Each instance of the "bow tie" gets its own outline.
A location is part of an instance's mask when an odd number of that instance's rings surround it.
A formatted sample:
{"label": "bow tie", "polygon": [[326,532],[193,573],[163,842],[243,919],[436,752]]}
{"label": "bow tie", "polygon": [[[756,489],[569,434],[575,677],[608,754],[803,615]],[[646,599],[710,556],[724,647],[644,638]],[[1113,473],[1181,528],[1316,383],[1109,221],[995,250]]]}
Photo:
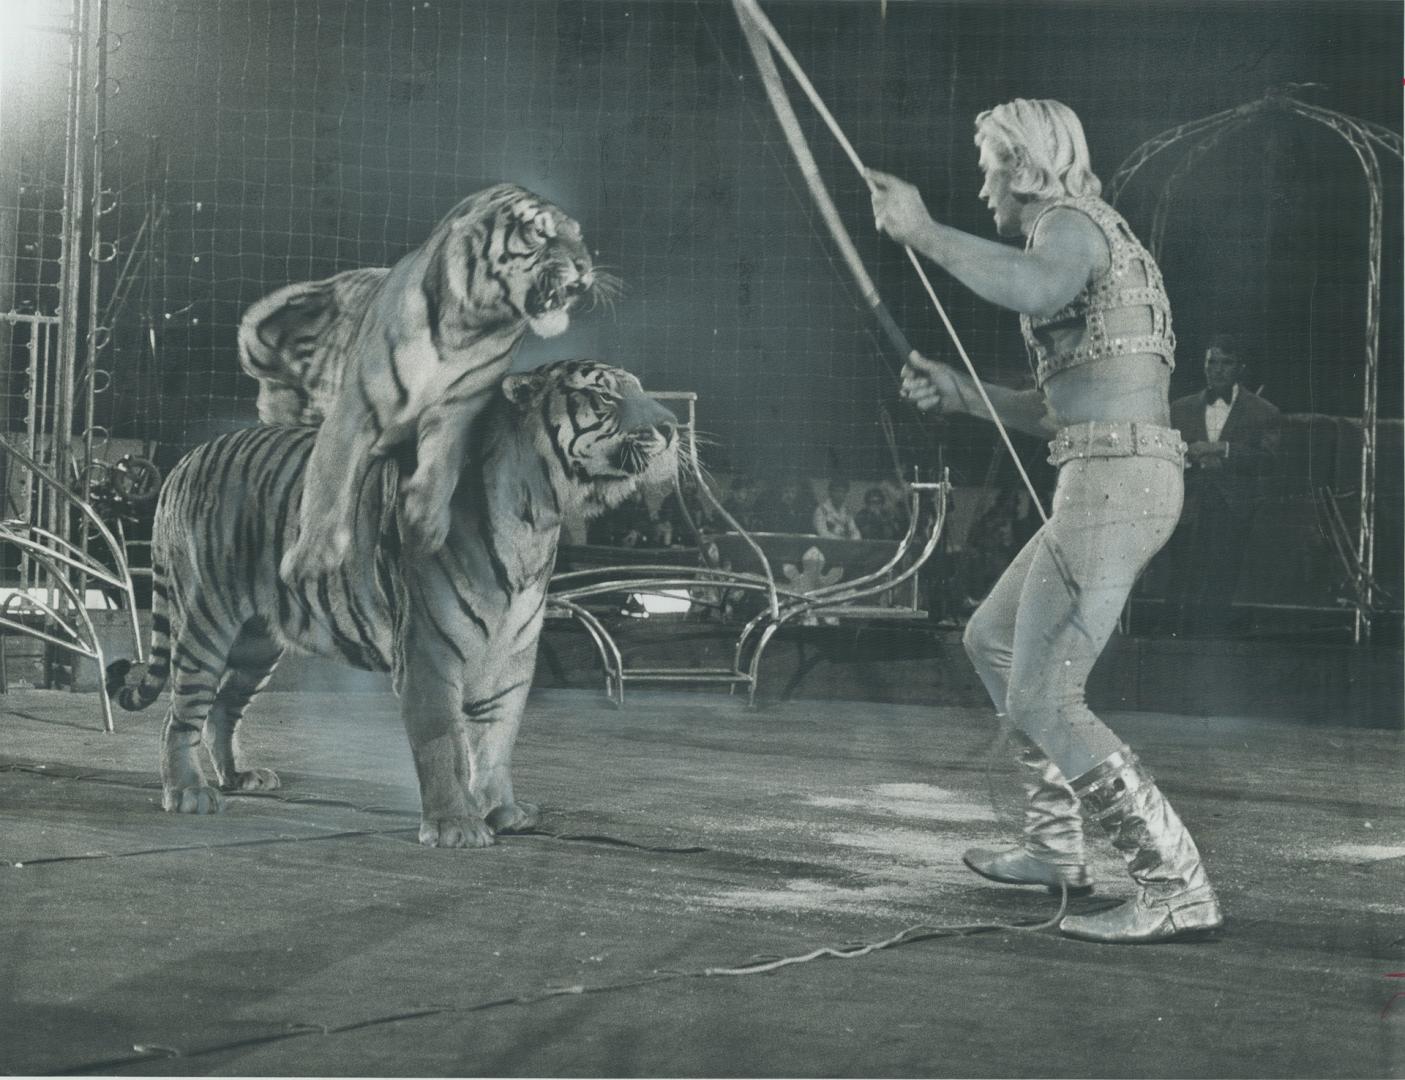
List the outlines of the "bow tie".
{"label": "bow tie", "polygon": [[1233,398],[1233,387],[1223,390],[1218,390],[1211,388],[1207,388],[1205,392],[1207,405],[1213,404],[1217,401],[1222,401],[1226,404],[1232,404]]}

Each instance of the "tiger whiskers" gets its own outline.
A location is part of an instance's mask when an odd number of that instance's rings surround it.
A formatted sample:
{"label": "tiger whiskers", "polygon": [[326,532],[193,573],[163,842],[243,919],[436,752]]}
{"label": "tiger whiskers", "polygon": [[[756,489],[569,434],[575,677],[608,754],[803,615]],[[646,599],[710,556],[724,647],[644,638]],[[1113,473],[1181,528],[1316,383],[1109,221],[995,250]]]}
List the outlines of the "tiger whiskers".
{"label": "tiger whiskers", "polygon": [[[701,463],[701,459],[697,446],[698,439],[679,438],[677,442],[678,465],[681,472],[688,472],[702,475],[705,470]],[[710,445],[715,445],[715,440],[708,440]]]}
{"label": "tiger whiskers", "polygon": [[592,272],[593,281],[589,292],[590,302],[588,310],[592,310],[597,307],[603,307],[612,317],[615,309],[615,301],[626,293],[626,286],[620,277],[597,266]]}
{"label": "tiger whiskers", "polygon": [[642,473],[650,462],[656,437],[652,436],[644,438],[630,437],[621,443],[618,456],[618,463],[621,471],[634,475]]}
{"label": "tiger whiskers", "polygon": [[702,486],[706,487],[711,494],[716,497],[715,493],[722,489],[716,478],[700,461],[695,457],[689,462],[694,474]]}
{"label": "tiger whiskers", "polygon": [[627,291],[627,287],[621,277],[617,274],[606,264],[596,263],[592,269],[593,288],[601,290],[609,297],[617,297]]}
{"label": "tiger whiskers", "polygon": [[688,451],[700,460],[701,453],[700,448],[713,448],[721,445],[721,440],[710,432],[694,430],[691,439],[683,441],[693,444]]}

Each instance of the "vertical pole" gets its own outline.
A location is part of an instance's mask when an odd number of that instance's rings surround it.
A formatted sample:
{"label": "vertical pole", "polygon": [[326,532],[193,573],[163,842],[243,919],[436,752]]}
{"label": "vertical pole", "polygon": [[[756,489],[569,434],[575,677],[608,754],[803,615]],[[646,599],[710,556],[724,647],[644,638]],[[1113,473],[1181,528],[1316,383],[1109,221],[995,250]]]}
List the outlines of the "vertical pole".
{"label": "vertical pole", "polygon": [[[84,164],[81,147],[86,110],[85,80],[88,73],[88,40],[89,0],[71,0],[69,31],[70,41],[65,134],[59,294],[59,321],[48,408],[37,413],[38,423],[47,428],[47,458],[37,458],[59,484],[68,484],[70,472],[74,382],[79,350],[80,291],[83,283],[82,240],[84,208]],[[35,519],[54,534],[65,538],[70,535],[71,507],[67,500],[48,490],[48,485],[39,482],[36,486],[47,505],[40,507]],[[53,687],[60,672],[51,648],[45,656],[45,683]],[[47,585],[49,603],[62,604],[58,582]]]}
{"label": "vertical pole", "polygon": [[[96,33],[93,48],[94,67],[92,140],[89,269],[86,351],[83,375],[77,386],[82,419],[82,459],[78,464],[78,479],[73,491],[81,501],[88,502],[93,431],[94,403],[99,351],[110,344],[110,330],[99,323],[99,296],[103,264],[115,258],[115,249],[108,254],[103,251],[102,231],[105,191],[103,185],[104,141],[106,137],[106,115],[108,68],[108,0],[92,0],[96,5]],[[79,540],[79,547],[86,553],[88,533],[85,525]]]}
{"label": "vertical pole", "polygon": [[[24,136],[29,134],[30,124],[25,121],[25,111],[16,94],[16,103],[6,108],[8,88],[3,60],[0,56],[0,433],[10,434],[16,408],[10,397],[13,381],[13,361],[12,350],[16,323],[6,316],[14,312],[17,289],[21,191],[23,171],[21,163],[29,141],[14,135],[15,128],[21,128]],[[11,465],[5,471],[5,482],[8,488]]]}
{"label": "vertical pole", "polygon": [[0,432],[8,434],[12,431],[16,409],[11,394],[14,383],[13,358],[14,331],[17,324],[9,317],[15,310],[18,270],[19,208],[21,180],[21,171],[18,165],[20,147],[16,144],[7,152],[4,136],[8,119],[0,107]]}
{"label": "vertical pole", "polygon": [[[36,427],[38,421],[37,404],[41,374],[40,352],[46,348],[54,333],[53,326],[32,322],[29,328],[28,357],[28,391],[26,395],[25,440],[24,448],[34,461],[40,444],[40,437]],[[24,478],[20,493],[20,513],[24,520],[42,520],[36,513],[36,496],[41,487],[31,470],[20,465],[10,458],[9,468],[18,471]],[[20,579],[22,587],[29,588],[35,586],[37,572],[27,550],[22,550],[20,562]]]}
{"label": "vertical pole", "polygon": [[[80,151],[85,109],[84,77],[88,69],[88,40],[89,0],[70,0],[70,64],[66,124],[60,284],[60,319],[57,366],[54,382],[50,455],[45,464],[59,483],[67,483],[70,470],[74,380],[78,354],[78,330],[80,306],[84,170]],[[52,499],[48,520],[43,523],[59,536],[68,536],[69,506],[64,499]]]}

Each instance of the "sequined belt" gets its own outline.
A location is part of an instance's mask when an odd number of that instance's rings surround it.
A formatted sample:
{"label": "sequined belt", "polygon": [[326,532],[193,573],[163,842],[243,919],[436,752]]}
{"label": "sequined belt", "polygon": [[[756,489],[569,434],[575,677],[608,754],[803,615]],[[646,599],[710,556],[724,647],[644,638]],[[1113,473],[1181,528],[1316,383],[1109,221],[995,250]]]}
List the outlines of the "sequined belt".
{"label": "sequined belt", "polygon": [[1183,467],[1186,447],[1178,430],[1141,422],[1099,422],[1093,421],[1061,428],[1050,444],[1049,463],[1057,467],[1073,459],[1135,456],[1154,457],[1172,461]]}

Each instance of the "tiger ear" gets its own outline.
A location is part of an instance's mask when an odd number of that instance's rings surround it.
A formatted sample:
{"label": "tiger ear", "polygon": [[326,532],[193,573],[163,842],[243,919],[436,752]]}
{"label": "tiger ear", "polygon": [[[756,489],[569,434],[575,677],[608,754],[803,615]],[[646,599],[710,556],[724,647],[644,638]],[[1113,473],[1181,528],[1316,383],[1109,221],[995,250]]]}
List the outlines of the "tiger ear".
{"label": "tiger ear", "polygon": [[502,391],[509,400],[520,407],[527,407],[537,398],[545,385],[545,377],[536,372],[526,372],[506,375],[502,383]]}

